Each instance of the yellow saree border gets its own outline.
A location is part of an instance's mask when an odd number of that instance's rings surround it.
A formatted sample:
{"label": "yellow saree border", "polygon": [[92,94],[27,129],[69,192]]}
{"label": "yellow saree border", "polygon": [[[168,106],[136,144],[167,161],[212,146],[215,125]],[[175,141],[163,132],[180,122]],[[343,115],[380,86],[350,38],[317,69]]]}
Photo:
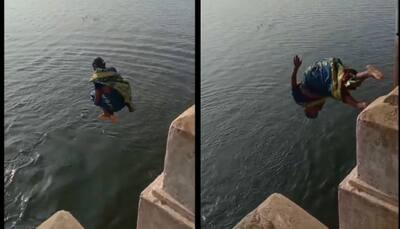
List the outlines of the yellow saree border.
{"label": "yellow saree border", "polygon": [[110,71],[106,71],[102,72],[96,72],[91,76],[90,81],[92,81],[105,78],[112,76],[117,75],[117,73]]}
{"label": "yellow saree border", "polygon": [[332,97],[335,99],[342,101],[342,95],[341,91],[342,83],[344,76],[344,67],[342,64],[335,62],[337,61],[332,61],[332,84]]}

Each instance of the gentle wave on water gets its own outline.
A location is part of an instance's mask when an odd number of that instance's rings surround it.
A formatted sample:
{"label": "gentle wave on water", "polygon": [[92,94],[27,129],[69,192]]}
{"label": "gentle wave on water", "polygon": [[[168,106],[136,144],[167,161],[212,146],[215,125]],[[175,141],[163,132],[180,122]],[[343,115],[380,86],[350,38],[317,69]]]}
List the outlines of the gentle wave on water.
{"label": "gentle wave on water", "polygon": [[[5,207],[4,224],[6,228],[33,228],[56,211],[62,209],[69,211],[87,228],[135,228],[139,194],[162,170],[168,128],[171,121],[194,102],[194,3],[181,0],[175,0],[166,4],[158,0],[134,2],[124,0],[110,1],[27,1],[5,1],[5,148],[4,179]],[[133,114],[126,111],[119,112],[120,124],[99,122],[96,118],[100,111],[90,100],[89,93],[94,87],[89,81],[92,60],[98,56],[103,57],[108,65],[116,67],[131,84],[133,91],[133,102],[136,110]]]}

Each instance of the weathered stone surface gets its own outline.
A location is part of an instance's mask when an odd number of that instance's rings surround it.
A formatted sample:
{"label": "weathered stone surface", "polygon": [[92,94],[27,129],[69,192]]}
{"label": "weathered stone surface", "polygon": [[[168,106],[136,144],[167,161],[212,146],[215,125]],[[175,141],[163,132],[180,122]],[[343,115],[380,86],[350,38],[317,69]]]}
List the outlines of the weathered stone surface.
{"label": "weathered stone surface", "polygon": [[156,229],[160,228],[171,229],[194,229],[194,217],[191,213],[186,211],[184,207],[176,200],[174,199],[166,193],[162,191],[162,185],[164,178],[164,174],[162,174],[151,183],[141,194],[139,204],[137,227],[137,229]]}
{"label": "weathered stone surface", "polygon": [[195,194],[194,185],[195,181],[194,172],[195,161],[194,142],[195,128],[194,106],[192,106],[172,122],[169,132],[167,142],[167,147],[163,173],[151,184],[143,191],[140,197],[138,214],[137,229],[156,229],[160,228],[171,229],[187,229],[194,228],[194,210]]}
{"label": "weathered stone surface", "polygon": [[68,211],[60,210],[55,213],[49,218],[47,220],[37,227],[37,229],[84,229],[84,228]]}
{"label": "weathered stone surface", "polygon": [[398,228],[398,86],[393,91],[386,96],[380,97],[368,106],[359,116],[357,120],[357,166],[342,182],[339,186],[339,222],[341,229],[351,229],[355,228],[376,229],[384,228],[387,229]]}
{"label": "weathered stone surface", "polygon": [[[394,67],[394,71],[393,76],[394,86],[398,86],[399,77],[398,64],[396,63],[399,63],[399,41],[398,36],[396,36],[395,41],[395,56]],[[397,22],[399,20],[396,20],[396,24]],[[396,27],[397,29],[397,26]]]}
{"label": "weathered stone surface", "polygon": [[195,107],[193,105],[172,122],[169,132],[164,167],[164,172],[165,176],[164,180],[163,189],[169,194],[192,212],[194,212],[195,192],[194,188],[195,180],[195,120],[194,115]]}
{"label": "weathered stone surface", "polygon": [[339,202],[339,223],[340,229],[352,229],[356,228],[371,229],[394,229],[398,228],[398,202],[394,199],[377,189],[357,178],[357,166],[341,183],[339,186],[339,192],[338,196]]}
{"label": "weathered stone surface", "polygon": [[393,198],[398,199],[398,86],[389,95],[380,97],[372,103],[358,116],[357,125],[357,157],[358,175],[361,180],[385,193]]}
{"label": "weathered stone surface", "polygon": [[270,196],[254,210],[242,219],[233,229],[327,229],[327,227],[321,223],[316,219],[300,207],[291,201],[287,198],[280,194],[275,193]]}

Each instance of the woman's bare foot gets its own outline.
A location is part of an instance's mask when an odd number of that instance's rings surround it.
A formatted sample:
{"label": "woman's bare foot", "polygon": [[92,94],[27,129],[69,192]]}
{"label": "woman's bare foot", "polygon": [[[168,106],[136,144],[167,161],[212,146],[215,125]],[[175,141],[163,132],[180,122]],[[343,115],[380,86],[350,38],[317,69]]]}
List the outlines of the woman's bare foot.
{"label": "woman's bare foot", "polygon": [[109,114],[105,113],[101,113],[103,114],[100,114],[97,118],[103,121],[108,120],[110,120],[111,119]]}
{"label": "woman's bare foot", "polygon": [[110,118],[113,124],[114,122],[114,124],[117,123],[119,121],[118,117],[115,115],[111,115]]}
{"label": "woman's bare foot", "polygon": [[384,77],[382,72],[374,66],[370,65],[367,65],[366,67],[369,74],[373,76],[375,79],[380,80],[384,78],[382,77]]}

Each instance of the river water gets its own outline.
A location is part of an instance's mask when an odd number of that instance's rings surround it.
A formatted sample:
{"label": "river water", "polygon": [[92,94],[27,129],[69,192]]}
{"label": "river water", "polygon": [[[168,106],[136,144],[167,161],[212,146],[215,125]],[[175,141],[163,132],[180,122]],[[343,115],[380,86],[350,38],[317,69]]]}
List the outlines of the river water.
{"label": "river water", "polygon": [[[5,209],[4,222],[5,228],[34,228],[56,211],[62,209],[69,211],[87,228],[135,228],[139,193],[162,171],[168,130],[172,120],[194,103],[194,1],[174,0],[166,2],[158,0],[140,1],[118,0],[114,1],[96,0],[81,1],[73,0],[5,0],[5,126],[4,185]],[[98,56],[104,57],[109,66],[114,66],[131,84],[133,91],[133,101],[136,111],[130,114],[126,109],[118,113],[121,122],[115,125],[108,122],[100,122],[96,118],[101,112],[88,98],[93,86],[89,81],[92,60]]]}
{"label": "river water", "polygon": [[299,106],[295,105],[290,92],[290,79],[293,55],[298,54],[304,58],[300,73],[314,61],[324,57],[339,57],[347,65],[361,71],[366,64],[374,64],[381,68],[387,78],[381,82],[369,80],[353,93],[356,98],[370,102],[376,97],[387,93],[391,90],[395,29],[395,1],[389,0],[322,1],[258,0],[247,1],[233,0],[203,0],[201,11],[201,153],[201,178],[202,228],[230,228],[274,192],[281,193],[302,207],[330,228],[338,228],[337,186],[356,164],[355,124],[358,111],[330,99],[316,120],[307,120]]}

